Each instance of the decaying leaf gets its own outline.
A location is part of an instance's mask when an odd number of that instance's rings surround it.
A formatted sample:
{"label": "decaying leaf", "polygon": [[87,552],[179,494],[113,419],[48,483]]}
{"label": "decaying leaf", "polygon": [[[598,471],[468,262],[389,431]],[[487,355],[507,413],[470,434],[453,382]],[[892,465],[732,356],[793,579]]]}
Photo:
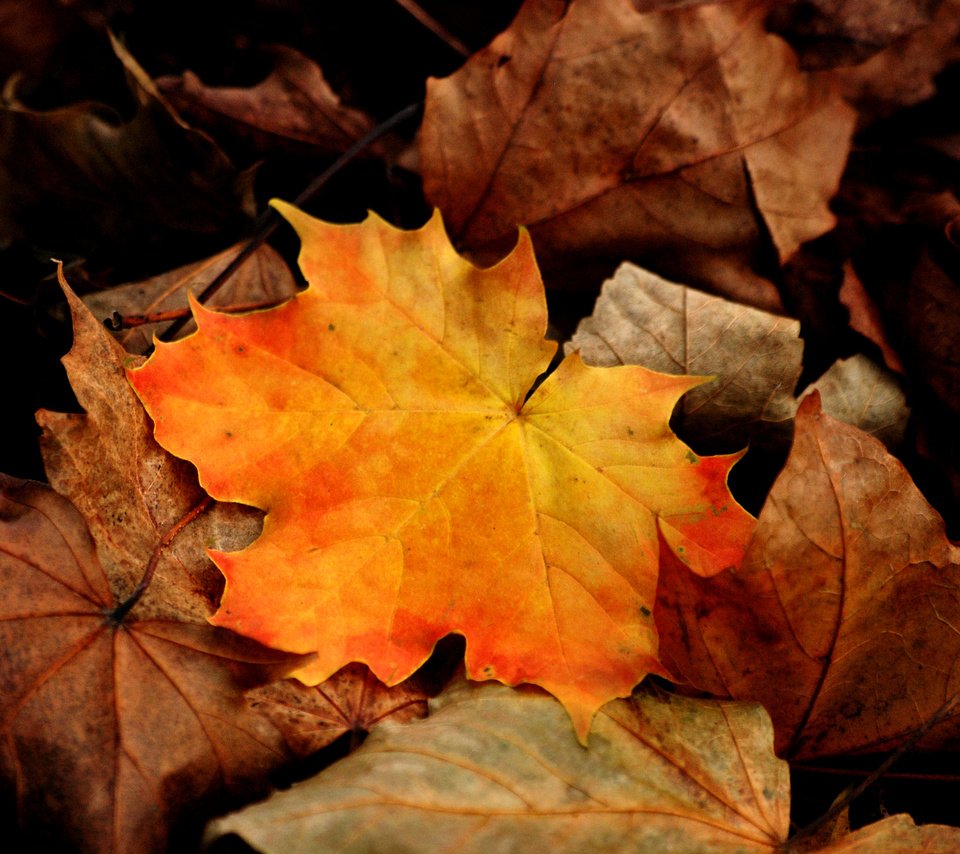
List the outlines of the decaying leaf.
{"label": "decaying leaf", "polygon": [[[820,412],[816,394],[801,402],[793,450],[765,505],[743,564],[738,570],[703,580],[666,556],[657,599],[664,660],[675,674],[716,695],[762,702],[773,718],[778,755],[803,758],[887,749],[922,725],[960,688],[960,633],[960,549],[947,541],[942,520],[920,494],[901,465],[871,437]],[[959,740],[960,720],[956,715],[933,730],[924,743],[930,746]]]}
{"label": "decaying leaf", "polygon": [[[661,372],[715,376],[715,381],[690,391],[679,406],[684,435],[692,439],[741,447],[748,442],[768,447],[786,446],[791,441],[797,402],[794,392],[802,370],[803,347],[799,322],[719,298],[667,280],[634,265],[624,264],[603,286],[592,316],[583,320],[565,350],[578,351],[588,365],[638,364]],[[810,387],[820,389],[826,411],[894,445],[903,437],[908,411],[903,394],[893,377],[861,355],[836,363]]]}
{"label": "decaying leaf", "polygon": [[787,766],[772,755],[769,720],[759,706],[650,695],[608,704],[598,716],[587,751],[564,729],[562,710],[538,691],[511,692],[499,686],[463,684],[439,696],[428,719],[408,725],[379,727],[358,751],[314,779],[213,824],[210,836],[234,832],[262,852],[339,851],[440,851],[456,840],[459,851],[482,852],[517,849],[563,851],[769,851],[787,837],[789,782]]}
{"label": "decaying leaf", "polygon": [[346,666],[320,685],[308,686],[293,678],[253,689],[246,695],[251,706],[268,717],[283,735],[292,751],[299,756],[305,756],[326,746],[347,732],[369,732],[385,721],[404,723],[426,715],[428,695],[410,680],[392,687],[385,686],[361,663]]}
{"label": "decaying leaf", "polygon": [[[380,727],[357,752],[318,776],[210,825],[208,841],[232,832],[264,854],[295,854],[318,851],[367,852],[448,851],[454,843],[459,851],[623,852],[687,854],[782,851],[789,827],[789,777],[787,765],[773,756],[770,720],[759,705],[691,699],[648,693],[609,703],[598,716],[588,750],[556,734],[563,724],[560,710],[534,689],[514,693],[494,685],[461,685],[437,698],[427,721]],[[933,825],[917,828],[907,816],[894,816],[820,850],[909,854],[918,851],[950,852],[960,843],[960,830]]]}
{"label": "decaying leaf", "polygon": [[[48,480],[58,492],[68,498],[82,514],[97,543],[98,551],[112,586],[122,600],[140,580],[151,553],[164,532],[204,497],[192,467],[161,449],[153,438],[151,425],[124,374],[130,358],[69,289],[65,288],[73,319],[74,345],[63,359],[71,384],[86,414],[60,413],[40,409],[36,417],[43,430],[41,443]],[[260,533],[261,513],[236,504],[216,504],[177,538],[161,559],[152,584],[142,599],[139,613],[204,623],[218,602],[223,581],[206,554],[206,548],[241,548]]]}
{"label": "decaying leaf", "polygon": [[801,393],[800,398],[815,390],[819,393],[824,411],[829,415],[854,426],[884,443],[887,447],[894,448],[900,444],[904,436],[910,411],[906,404],[905,396],[894,376],[885,368],[862,354],[856,354],[850,358],[837,360],[824,374]]}
{"label": "decaying leaf", "polygon": [[[950,64],[960,59],[960,2],[956,0],[944,0],[928,25],[895,41],[865,62],[854,67],[838,69],[838,75],[843,93],[858,109],[860,125],[864,125],[875,119],[888,117],[900,108],[915,105],[934,96],[936,92],[934,78]],[[901,5],[890,3],[888,9],[897,10]]]}
{"label": "decaying leaf", "polygon": [[0,663],[0,772],[14,792],[30,849],[137,853],[166,851],[167,830],[183,811],[225,791],[263,790],[268,772],[286,758],[282,739],[274,728],[244,704],[242,691],[285,674],[296,661],[222,629],[163,619],[138,619],[136,609],[119,626],[107,616],[117,603],[83,519],[71,504],[45,486],[0,475]]}
{"label": "decaying leaf", "polygon": [[845,161],[854,116],[826,80],[799,73],[791,48],[763,28],[764,5],[747,0],[638,12],[629,0],[527,0],[510,28],[447,79],[429,81],[419,149],[426,198],[441,208],[456,242],[475,252],[503,250],[520,222],[530,229],[546,270],[598,258],[643,260],[648,267],[691,283],[705,283],[760,307],[777,309],[780,299],[772,284],[749,270],[753,252],[768,251],[785,260],[804,242],[828,230],[835,220],[827,208]]}
{"label": "decaying leaf", "polygon": [[928,25],[942,0],[842,0],[788,0],[772,4],[770,25],[793,44],[806,68],[819,68],[852,65],[862,62],[891,44]]}
{"label": "decaying leaf", "polygon": [[678,398],[700,380],[652,373],[639,367],[589,368],[572,355],[526,399],[556,347],[543,339],[547,321],[544,293],[527,234],[497,267],[481,271],[456,254],[437,215],[418,232],[400,232],[374,216],[356,226],[332,226],[278,203],[302,238],[301,267],[311,287],[282,307],[245,316],[220,315],[195,307],[199,333],[181,342],[163,345],[129,378],[155,421],[160,444],[197,465],[204,488],[216,499],[247,502],[268,511],[263,537],[242,552],[214,554],[228,582],[215,622],[282,649],[319,652],[317,661],[296,676],[316,684],[350,661],[363,661],[386,684],[398,684],[424,662],[437,640],[451,632],[464,634],[469,677],[541,685],[562,700],[583,739],[595,710],[610,698],[626,695],[647,672],[659,672],[652,608],[661,535],[699,573],[710,574],[737,563],[754,520],[732,499],[724,483],[734,456],[697,457],[670,432],[667,419]]}
{"label": "decaying leaf", "polygon": [[319,67],[309,58],[289,47],[275,46],[266,50],[274,57],[274,67],[268,77],[255,86],[248,88],[206,86],[190,71],[178,77],[164,77],[157,80],[157,87],[178,111],[194,124],[215,133],[222,127],[236,137],[248,137],[253,150],[260,153],[340,154],[372,128],[371,120],[360,111],[344,106],[325,80]]}
{"label": "decaying leaf", "polygon": [[[97,318],[110,319],[116,312],[122,316],[150,314],[188,308],[188,293],[197,294],[215,279],[237,255],[242,248],[240,243],[211,257],[144,280],[85,295],[83,302]],[[261,245],[205,304],[213,308],[281,300],[296,293],[296,283],[282,258],[269,245]],[[172,321],[146,324],[122,331],[115,337],[129,353],[144,354],[151,348],[153,335],[160,336]],[[179,337],[194,332],[195,326],[191,320],[182,329]]]}
{"label": "decaying leaf", "polygon": [[851,263],[847,262],[844,267],[843,282],[839,292],[839,299],[849,312],[849,321],[851,328],[863,335],[878,347],[888,368],[899,373],[904,373],[903,364],[889,341],[879,308],[864,287]]}
{"label": "decaying leaf", "polygon": [[123,62],[138,110],[128,122],[101,105],[83,103],[48,111],[35,111],[15,102],[0,107],[0,235],[4,240],[25,239],[69,253],[130,251],[131,247],[165,252],[179,238],[235,232],[247,227],[251,199],[249,185],[207,135],[187,127],[161,98],[151,80],[119,42],[114,42],[118,58]]}

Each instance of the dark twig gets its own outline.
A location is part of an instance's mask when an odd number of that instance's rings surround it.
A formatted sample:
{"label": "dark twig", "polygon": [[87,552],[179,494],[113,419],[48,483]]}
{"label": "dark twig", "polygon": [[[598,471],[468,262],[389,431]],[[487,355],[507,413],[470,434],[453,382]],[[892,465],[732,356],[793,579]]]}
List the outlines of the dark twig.
{"label": "dark twig", "polygon": [[451,33],[417,3],[412,0],[395,0],[395,2],[454,51],[466,58],[472,55],[473,51],[463,42]]}
{"label": "dark twig", "polygon": [[[421,110],[424,102],[417,102],[402,109],[376,127],[355,143],[293,200],[294,205],[301,206],[315,195],[335,175],[377,140],[399,125],[412,118]],[[198,302],[204,303],[210,299],[236,271],[273,233],[279,225],[278,214],[271,208],[267,208],[258,219],[254,235],[232,261],[206,287],[197,297]],[[188,318],[184,317],[175,321],[158,337],[164,341],[170,341],[181,331]]]}
{"label": "dark twig", "polygon": [[814,821],[804,827],[787,842],[787,848],[793,848],[797,842],[810,838],[822,827],[835,818],[868,788],[884,776],[889,768],[909,750],[936,724],[949,714],[960,698],[960,691],[947,699],[935,713],[913,732],[909,738],[868,776],[857,785],[848,791],[831,806],[829,810]]}
{"label": "dark twig", "polygon": [[205,511],[212,502],[210,496],[206,496],[173,525],[167,531],[160,539],[152,553],[142,578],[132,593],[122,602],[108,612],[107,618],[113,625],[120,625],[126,616],[137,603],[151,583],[163,552],[183,529]]}
{"label": "dark twig", "polygon": [[[119,311],[115,311],[102,322],[110,330],[115,332],[155,323],[161,323],[189,317],[191,313],[189,308],[181,308],[142,314],[121,315]],[[218,307],[217,311],[223,313],[235,313],[275,307],[287,301],[290,297],[286,298],[255,302],[239,303],[227,306]]]}

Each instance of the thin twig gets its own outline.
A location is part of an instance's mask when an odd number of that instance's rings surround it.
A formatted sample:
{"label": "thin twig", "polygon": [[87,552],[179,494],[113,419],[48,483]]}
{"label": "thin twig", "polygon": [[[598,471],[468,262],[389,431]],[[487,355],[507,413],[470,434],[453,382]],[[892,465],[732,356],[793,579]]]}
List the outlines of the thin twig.
{"label": "thin twig", "polygon": [[183,529],[205,511],[212,502],[210,496],[205,496],[202,500],[188,511],[184,516],[171,526],[161,538],[152,553],[142,578],[132,593],[122,602],[108,612],[107,619],[115,625],[120,625],[128,613],[138,602],[151,583],[163,552]]}
{"label": "thin twig", "polygon": [[[875,770],[834,768],[812,765],[790,763],[791,770],[805,773],[852,777],[865,777],[875,773]],[[917,772],[889,772],[883,775],[886,780],[904,780],[924,782],[945,782],[949,783],[960,782],[960,774],[944,774]]]}
{"label": "thin twig", "polygon": [[[119,311],[115,311],[103,321],[104,325],[113,332],[124,330],[155,323],[161,323],[189,317],[191,313],[189,308],[181,308],[142,314],[121,315]],[[217,311],[223,313],[235,313],[275,307],[288,301],[290,297],[264,301],[241,303],[218,307]]]}
{"label": "thin twig", "polygon": [[[377,140],[418,113],[424,104],[420,101],[403,108],[376,127],[355,143],[293,200],[294,205],[301,206],[310,199],[335,175]],[[239,268],[273,233],[279,225],[279,217],[272,208],[267,208],[258,219],[254,235],[237,255],[206,287],[197,297],[198,302],[206,303]],[[176,337],[188,320],[184,317],[175,321],[159,336],[160,340],[169,341]]]}
{"label": "thin twig", "polygon": [[935,713],[913,732],[909,738],[867,777],[832,805],[829,810],[814,821],[804,827],[787,841],[787,847],[792,848],[798,841],[802,841],[814,835],[818,830],[837,816],[867,789],[885,775],[888,769],[920,740],[930,729],[950,712],[960,698],[960,691],[947,699]]}
{"label": "thin twig", "polygon": [[451,33],[417,3],[412,0],[394,0],[399,5],[420,23],[453,50],[467,59],[474,52],[463,42]]}
{"label": "thin twig", "polygon": [[4,290],[0,289],[0,297],[18,305],[25,306],[30,306],[34,303],[30,300],[19,297]]}

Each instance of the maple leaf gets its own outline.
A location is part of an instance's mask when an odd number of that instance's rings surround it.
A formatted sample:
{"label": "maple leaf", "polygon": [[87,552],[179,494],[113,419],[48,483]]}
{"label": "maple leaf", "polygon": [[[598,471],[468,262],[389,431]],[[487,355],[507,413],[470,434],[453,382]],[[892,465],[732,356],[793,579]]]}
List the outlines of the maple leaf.
{"label": "maple leaf", "polygon": [[650,615],[657,576],[658,532],[699,572],[709,574],[737,563],[754,520],[729,495],[724,481],[735,456],[698,458],[670,432],[666,421],[679,396],[702,380],[661,375],[636,367],[596,370],[571,355],[526,399],[557,346],[544,340],[546,305],[529,238],[522,232],[517,248],[495,268],[481,271],[461,258],[449,244],[438,214],[418,232],[400,232],[372,215],[361,225],[330,226],[278,202],[302,239],[301,266],[310,288],[280,308],[244,316],[224,316],[195,307],[199,333],[179,343],[161,345],[146,365],[129,376],[155,423],[160,444],[196,464],[207,492],[220,499],[247,502],[268,511],[263,536],[245,551],[213,555],[228,582],[215,622],[279,648],[319,654],[315,663],[296,675],[309,683],[321,681],[350,661],[364,662],[386,684],[397,684],[424,662],[438,638],[454,631],[466,636],[469,677],[540,684],[563,701],[582,740],[598,706],[626,693],[648,672],[659,672],[656,635]]}
{"label": "maple leaf", "polygon": [[14,788],[20,816],[33,848],[44,843],[80,851],[154,852],[166,850],[168,827],[185,809],[222,792],[263,788],[266,774],[286,759],[283,740],[272,726],[244,704],[242,691],[287,673],[295,660],[219,628],[164,619],[112,618],[117,603],[82,517],[68,501],[43,485],[0,476],[0,647],[0,771]]}
{"label": "maple leaf", "polygon": [[[315,778],[211,824],[209,842],[233,832],[264,854],[297,854],[322,850],[396,852],[449,850],[452,839],[463,852],[515,851],[590,852],[751,852],[767,854],[783,850],[789,828],[789,768],[771,752],[772,730],[768,716],[758,704],[722,702],[648,693],[609,703],[598,715],[589,749],[554,735],[563,722],[559,708],[535,691],[510,692],[496,685],[460,685],[431,702],[431,717],[413,724],[381,727],[356,752]],[[922,850],[954,851],[960,843],[959,829],[932,825],[917,828],[907,816],[894,816],[818,850],[909,854]]]}
{"label": "maple leaf", "polygon": [[495,251],[511,240],[517,222],[529,226],[543,264],[554,270],[596,259],[640,258],[663,273],[694,283],[703,282],[768,310],[781,307],[775,286],[750,270],[751,252],[775,252],[781,260],[834,224],[826,202],[836,192],[855,116],[826,81],[799,72],[791,48],[763,30],[764,3],[751,2],[700,4],[664,10],[638,11],[630,0],[527,0],[511,26],[449,78],[429,80],[420,143],[421,170],[427,199],[442,209],[454,240],[475,252]]}
{"label": "maple leaf", "polygon": [[[192,466],[162,450],[152,437],[152,427],[124,372],[131,359],[63,281],[63,286],[73,321],[73,347],[63,359],[69,381],[85,413],[63,413],[41,410],[35,416],[43,430],[41,445],[48,482],[79,510],[97,543],[98,551],[112,588],[122,600],[138,585],[152,552],[162,535],[204,497]],[[173,541],[160,558],[153,579],[138,605],[138,614],[204,623],[221,596],[222,578],[206,555],[206,548],[236,549],[248,544],[260,533],[260,513],[238,504],[215,504]]]}
{"label": "maple leaf", "polygon": [[284,736],[292,751],[299,756],[306,756],[328,745],[347,732],[368,732],[385,721],[403,723],[426,715],[428,694],[411,680],[389,688],[374,677],[365,665],[351,664],[343,668],[319,686],[306,686],[297,679],[288,679],[254,689],[246,694],[250,705],[269,718]]}
{"label": "maple leaf", "polygon": [[373,128],[370,119],[358,110],[344,106],[324,78],[320,68],[309,58],[289,47],[274,46],[264,50],[275,62],[273,70],[263,81],[250,88],[205,86],[196,75],[189,71],[178,77],[161,77],[156,82],[157,87],[178,111],[196,125],[215,132],[221,127],[240,137],[248,137],[256,154],[278,153],[307,154],[313,157],[340,153]]}
{"label": "maple leaf", "polygon": [[[660,582],[657,617],[664,659],[670,669],[696,687],[720,696],[761,701],[774,719],[778,753],[798,759],[888,749],[923,725],[956,690],[960,644],[955,626],[960,625],[960,549],[946,540],[943,522],[918,491],[901,465],[874,439],[821,413],[816,393],[801,402],[793,450],[766,503],[741,567],[703,580],[665,558]],[[923,744],[934,747],[957,737],[960,718],[955,714],[926,735]]]}

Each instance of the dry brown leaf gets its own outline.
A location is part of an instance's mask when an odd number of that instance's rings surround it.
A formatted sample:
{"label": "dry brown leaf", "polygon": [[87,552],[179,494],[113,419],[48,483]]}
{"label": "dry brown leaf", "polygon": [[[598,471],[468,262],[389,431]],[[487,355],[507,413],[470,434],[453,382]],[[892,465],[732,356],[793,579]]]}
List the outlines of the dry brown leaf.
{"label": "dry brown leaf", "polygon": [[178,77],[163,77],[156,81],[157,87],[177,110],[194,124],[216,135],[220,130],[239,138],[248,138],[253,150],[259,153],[339,154],[372,129],[373,124],[364,113],[343,105],[325,80],[321,70],[312,60],[290,47],[275,46],[266,50],[274,59],[274,68],[263,81],[250,88],[205,86],[190,70]]}
{"label": "dry brown leaf", "polygon": [[877,345],[888,368],[902,374],[904,369],[900,359],[888,340],[879,308],[867,292],[849,261],[844,266],[844,276],[839,297],[844,306],[848,309],[851,327]]}
{"label": "dry brown leaf", "polygon": [[951,246],[938,254],[924,248],[908,282],[894,282],[885,296],[885,308],[888,318],[897,320],[896,328],[898,349],[912,377],[924,383],[956,414],[960,415],[960,325],[957,321],[960,316],[960,279],[956,276],[960,267],[960,247]]}
{"label": "dry brown leaf", "polygon": [[742,1],[638,13],[628,0],[527,0],[511,27],[449,78],[429,81],[420,146],[424,189],[429,200],[442,208],[453,238],[482,255],[511,244],[517,222],[528,226],[548,270],[598,258],[642,258],[659,272],[717,288],[768,309],[780,306],[775,287],[748,269],[753,252],[770,251],[785,259],[803,242],[829,229],[835,220],[825,205],[835,191],[846,156],[854,116],[826,80],[799,73],[790,47],[763,30],[762,4]]}
{"label": "dry brown leaf", "polygon": [[187,127],[164,101],[145,72],[117,41],[113,48],[123,64],[138,111],[126,122],[102,104],[81,103],[48,111],[33,111],[16,102],[0,105],[0,236],[4,241],[25,239],[66,254],[129,252],[135,249],[166,253],[176,241],[239,231],[248,225],[252,201],[248,179],[241,175],[207,135]]}
{"label": "dry brown leaf", "polygon": [[[69,414],[40,410],[36,417],[43,430],[41,444],[49,483],[79,509],[97,542],[99,554],[114,589],[122,599],[138,583],[149,558],[161,535],[204,496],[193,467],[162,450],[153,439],[152,425],[126,379],[125,368],[132,360],[70,290],[65,288],[74,323],[74,346],[63,359],[73,389],[87,414]],[[206,548],[237,549],[251,542],[259,533],[262,513],[237,504],[216,504],[182,534],[165,553],[139,613],[205,622],[217,604],[223,579],[206,554]]]}
{"label": "dry brown leaf", "polygon": [[[116,312],[123,316],[143,314],[188,308],[187,292],[198,295],[236,256],[244,245],[237,244],[211,257],[144,280],[85,295],[82,301],[97,318],[108,319]],[[205,304],[212,308],[276,301],[293,296],[296,291],[296,282],[282,258],[269,245],[261,245]],[[115,337],[129,353],[144,354],[151,348],[153,335],[161,335],[170,322],[147,324],[122,331]],[[196,330],[196,325],[191,318],[183,327],[178,337],[182,337]]]}
{"label": "dry brown leaf", "polygon": [[[599,715],[587,749],[556,735],[563,719],[560,707],[536,691],[511,691],[499,686],[461,683],[432,702],[432,715],[424,721],[380,727],[359,750],[321,775],[210,825],[208,842],[233,832],[263,854],[296,854],[335,850],[343,854],[460,851],[465,852],[546,851],[568,854],[591,852],[698,854],[782,852],[789,827],[789,779],[787,765],[773,757],[770,720],[759,705],[688,699],[649,691],[606,705]],[[912,854],[917,851],[953,852],[960,843],[959,829],[933,825],[917,828],[907,816],[894,816],[829,845],[830,853]]]}
{"label": "dry brown leaf", "polygon": [[[840,69],[838,75],[843,93],[858,109],[861,124],[891,115],[900,108],[914,105],[933,97],[936,92],[934,79],[947,65],[960,59],[960,45],[957,40],[960,29],[960,2],[956,0],[944,0],[928,25],[895,41],[865,62],[852,68]],[[890,3],[892,9],[900,3]]]}
{"label": "dry brown leaf", "polygon": [[246,695],[251,706],[268,717],[283,735],[292,751],[299,756],[305,756],[326,746],[347,732],[369,732],[383,722],[405,723],[427,715],[427,693],[419,689],[414,678],[389,688],[375,677],[364,664],[349,664],[320,685],[307,686],[295,679],[290,679],[257,688]]}
{"label": "dry brown leaf", "polygon": [[[773,717],[778,754],[796,759],[887,749],[922,725],[960,686],[960,549],[947,541],[942,520],[920,494],[901,465],[871,437],[820,412],[816,394],[801,403],[793,450],[765,505],[741,568],[704,580],[668,559],[662,567],[657,612],[662,654],[668,667],[695,687],[722,696],[762,702]],[[934,729],[924,742],[928,747],[960,743],[960,718],[955,716]]]}
{"label": "dry brown leaf", "polygon": [[288,673],[296,660],[220,629],[168,619],[141,619],[136,608],[119,625],[109,617],[118,600],[104,572],[84,520],[71,504],[46,486],[0,476],[0,652],[0,770],[13,789],[29,849],[141,854],[166,850],[168,828],[181,815],[225,791],[264,790],[267,773],[286,759],[282,738],[266,720],[245,707],[242,691]]}
{"label": "dry brown leaf", "polygon": [[942,0],[797,0],[773,4],[769,25],[793,44],[806,68],[829,68],[860,63],[897,40],[927,26]]}
{"label": "dry brown leaf", "polygon": [[815,390],[819,392],[824,411],[832,417],[854,426],[884,443],[889,448],[896,448],[903,440],[910,412],[903,392],[890,372],[862,354],[856,354],[850,358],[837,360],[823,375],[801,392],[799,399]]}
{"label": "dry brown leaf", "polygon": [[[739,448],[749,443],[771,448],[783,447],[791,440],[797,401],[793,393],[802,370],[803,346],[798,322],[710,295],[661,278],[634,265],[624,264],[603,286],[592,316],[583,320],[565,350],[579,350],[585,363],[593,365],[639,364],[658,372],[715,376],[715,380],[689,391],[676,410],[685,435],[693,439]],[[862,355],[835,363],[813,386],[821,390],[826,410],[893,445],[901,440],[908,415],[904,396],[893,378]]]}
{"label": "dry brown leaf", "polygon": [[377,729],[358,751],[318,776],[264,802],[213,823],[208,838],[234,832],[261,852],[368,851],[384,852],[457,850],[467,852],[507,851],[772,852],[788,833],[788,767],[773,756],[769,720],[759,706],[650,695],[608,703],[597,717],[587,750],[569,732],[560,738],[564,723],[562,706],[540,692],[462,682],[431,702],[431,717],[408,725],[386,725]]}

